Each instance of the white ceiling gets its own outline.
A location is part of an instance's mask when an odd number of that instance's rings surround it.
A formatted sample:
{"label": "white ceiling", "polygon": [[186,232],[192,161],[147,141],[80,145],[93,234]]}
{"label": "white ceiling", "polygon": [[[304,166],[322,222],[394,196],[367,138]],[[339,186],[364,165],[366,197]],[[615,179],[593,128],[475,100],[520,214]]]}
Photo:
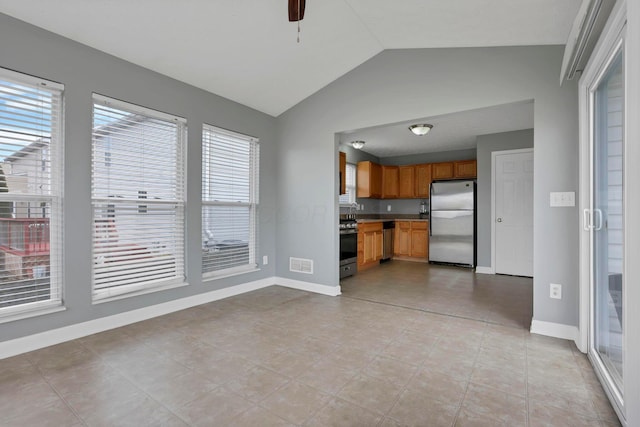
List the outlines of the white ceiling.
{"label": "white ceiling", "polygon": [[[340,136],[340,143],[347,144],[355,140],[361,140],[365,141],[364,151],[380,158],[433,152],[476,148],[476,136],[481,135],[534,128],[534,105],[531,101],[503,105],[427,118],[423,118],[400,123],[375,127],[349,132],[343,132]],[[423,136],[416,136],[408,130],[408,126],[416,123],[428,123],[434,126],[428,134]]]}
{"label": "white ceiling", "polygon": [[557,44],[564,45],[581,0],[308,0],[300,44],[296,43],[296,24],[287,21],[287,0],[0,0],[0,12],[7,14],[137,64],[275,116],[280,114],[384,49]]}

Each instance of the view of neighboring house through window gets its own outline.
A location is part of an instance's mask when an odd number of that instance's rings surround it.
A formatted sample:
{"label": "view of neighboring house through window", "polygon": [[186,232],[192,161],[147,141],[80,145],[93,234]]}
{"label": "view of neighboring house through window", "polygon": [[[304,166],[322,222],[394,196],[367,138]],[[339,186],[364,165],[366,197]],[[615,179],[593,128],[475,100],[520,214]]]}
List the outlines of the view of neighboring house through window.
{"label": "view of neighboring house through window", "polygon": [[0,68],[0,316],[10,315],[22,312],[61,304],[61,197],[61,147],[62,85],[35,78]]}
{"label": "view of neighboring house through window", "polygon": [[339,196],[339,205],[350,205],[356,203],[356,165],[348,163],[346,166],[346,174],[345,179],[346,189],[346,193]]}
{"label": "view of neighboring house through window", "polygon": [[202,155],[202,247],[203,252],[202,271],[205,276],[222,275],[256,268],[256,257],[257,237],[256,224],[258,201],[258,176],[259,146],[258,139],[206,125],[203,128]]}
{"label": "view of neighboring house through window", "polygon": [[94,94],[92,152],[93,264],[93,298],[97,299],[150,289],[162,288],[184,282],[185,139],[186,123],[184,119]]}

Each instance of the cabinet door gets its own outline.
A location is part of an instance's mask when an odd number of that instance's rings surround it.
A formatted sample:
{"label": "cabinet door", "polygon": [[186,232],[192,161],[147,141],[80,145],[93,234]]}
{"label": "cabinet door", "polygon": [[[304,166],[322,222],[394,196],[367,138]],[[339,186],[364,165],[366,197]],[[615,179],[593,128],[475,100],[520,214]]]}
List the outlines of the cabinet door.
{"label": "cabinet door", "polygon": [[357,188],[357,198],[380,198],[382,194],[382,181],[381,166],[375,163],[368,161],[365,161],[357,163],[357,178],[356,182]]}
{"label": "cabinet door", "polygon": [[427,258],[428,244],[428,236],[427,231],[426,222],[413,222],[411,229],[411,257],[420,258]]}
{"label": "cabinet door", "polygon": [[399,179],[398,170],[398,166],[382,166],[382,180],[383,184],[382,191],[382,198],[397,198],[398,196]]}
{"label": "cabinet door", "polygon": [[358,231],[357,238],[357,264],[358,268],[362,267],[364,264],[364,234],[362,231]]}
{"label": "cabinet door", "polygon": [[383,232],[381,231],[376,231],[375,233],[374,231],[375,237],[374,236],[375,242],[375,260],[377,261],[383,258],[383,246],[384,245],[383,238]]}
{"label": "cabinet door", "polygon": [[339,194],[346,194],[346,154],[343,152],[339,152],[339,179],[340,185],[339,190]]}
{"label": "cabinet door", "polygon": [[454,173],[456,178],[475,178],[477,174],[477,165],[476,160],[469,160],[467,161],[460,161],[454,162],[454,166],[455,170]]}
{"label": "cabinet door", "polygon": [[376,249],[375,232],[365,232],[363,235],[364,244],[363,253],[363,263],[366,264],[371,262],[375,262],[376,258]]}
{"label": "cabinet door", "polygon": [[411,198],[415,197],[415,166],[411,165],[412,166],[399,166],[398,171],[399,179],[399,183],[398,198]]}
{"label": "cabinet door", "polygon": [[443,162],[439,163],[432,163],[432,180],[445,179],[450,179],[454,177],[454,166],[453,162]]}
{"label": "cabinet door", "polygon": [[429,198],[432,170],[432,164],[421,164],[415,166],[415,196],[419,198]]}
{"label": "cabinet door", "polygon": [[411,229],[410,227],[411,223],[407,221],[397,221],[395,230],[394,255],[401,256],[410,256],[410,251]]}

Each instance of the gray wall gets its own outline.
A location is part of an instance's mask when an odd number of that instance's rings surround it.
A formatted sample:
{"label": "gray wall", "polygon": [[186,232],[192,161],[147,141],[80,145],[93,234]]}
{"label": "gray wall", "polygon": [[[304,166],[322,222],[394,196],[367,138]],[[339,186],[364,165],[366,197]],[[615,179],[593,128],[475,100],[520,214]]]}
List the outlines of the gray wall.
{"label": "gray wall", "polygon": [[[523,47],[387,50],[369,60],[278,117],[278,156],[280,160],[277,180],[280,209],[317,213],[277,223],[278,249],[277,275],[285,277],[309,281],[329,286],[339,286],[337,258],[338,249],[336,187],[338,161],[336,132],[404,121],[414,117],[427,117],[514,102],[534,100],[535,155],[534,208],[534,319],[574,326],[578,324],[578,261],[575,249],[578,243],[577,209],[550,209],[548,205],[549,191],[576,191],[578,175],[578,146],[577,81],[570,81],[559,87],[558,77],[563,51],[563,46],[530,46]],[[312,276],[288,272],[287,261],[291,255],[315,260],[315,272]],[[550,282],[563,284],[563,300],[550,300],[547,291]]]}
{"label": "gray wall", "polygon": [[[4,67],[64,84],[65,119],[64,256],[64,300],[67,311],[0,324],[0,336],[2,340],[10,339],[221,288],[274,275],[275,247],[276,175],[276,122],[274,118],[228,100],[126,62],[4,15],[0,14],[0,58]],[[98,93],[183,117],[188,121],[186,244],[187,279],[190,286],[95,305],[91,303],[91,228],[90,180],[92,92]],[[203,283],[201,277],[201,235],[200,180],[201,164],[200,141],[203,122],[259,137],[261,146],[259,262],[267,254],[272,262],[257,272]]]}
{"label": "gray wall", "polygon": [[491,183],[492,169],[491,160],[492,152],[497,151],[527,148],[533,147],[534,141],[534,134],[533,129],[477,136],[477,265],[483,267],[492,267],[491,252]]}
{"label": "gray wall", "polygon": [[399,156],[387,157],[379,159],[382,165],[406,165],[427,163],[445,162],[463,160],[471,160],[476,158],[476,149],[466,149],[464,150],[455,150],[418,154]]}

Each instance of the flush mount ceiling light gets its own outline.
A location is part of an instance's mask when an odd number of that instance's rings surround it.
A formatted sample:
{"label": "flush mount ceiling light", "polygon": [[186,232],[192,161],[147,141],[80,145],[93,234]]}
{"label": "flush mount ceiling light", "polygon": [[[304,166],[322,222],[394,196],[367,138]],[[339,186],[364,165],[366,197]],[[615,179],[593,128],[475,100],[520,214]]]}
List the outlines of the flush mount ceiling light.
{"label": "flush mount ceiling light", "polygon": [[359,141],[352,141],[351,144],[354,149],[361,149],[364,147],[365,143],[365,141],[357,140]]}
{"label": "flush mount ceiling light", "polygon": [[427,134],[433,127],[433,125],[429,124],[416,124],[409,126],[409,130],[414,134],[418,136],[423,136]]}

